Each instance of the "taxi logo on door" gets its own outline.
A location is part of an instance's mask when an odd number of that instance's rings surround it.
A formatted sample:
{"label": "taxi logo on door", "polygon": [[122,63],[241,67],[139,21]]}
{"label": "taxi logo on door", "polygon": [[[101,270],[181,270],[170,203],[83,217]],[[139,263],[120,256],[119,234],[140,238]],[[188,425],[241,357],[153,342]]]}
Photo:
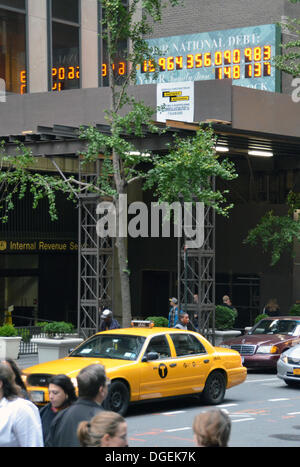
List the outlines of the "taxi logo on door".
{"label": "taxi logo on door", "polygon": [[168,371],[167,366],[164,364],[160,364],[158,369],[159,375],[162,379],[165,378],[166,378]]}

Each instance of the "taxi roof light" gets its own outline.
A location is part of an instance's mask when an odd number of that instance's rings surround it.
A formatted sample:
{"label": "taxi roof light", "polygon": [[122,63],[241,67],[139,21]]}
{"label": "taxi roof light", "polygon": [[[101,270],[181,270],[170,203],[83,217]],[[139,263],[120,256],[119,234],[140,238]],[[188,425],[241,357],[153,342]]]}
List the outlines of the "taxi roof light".
{"label": "taxi roof light", "polygon": [[154,324],[152,321],[146,320],[134,320],[131,322],[131,326],[134,327],[146,327],[151,328],[155,325]]}

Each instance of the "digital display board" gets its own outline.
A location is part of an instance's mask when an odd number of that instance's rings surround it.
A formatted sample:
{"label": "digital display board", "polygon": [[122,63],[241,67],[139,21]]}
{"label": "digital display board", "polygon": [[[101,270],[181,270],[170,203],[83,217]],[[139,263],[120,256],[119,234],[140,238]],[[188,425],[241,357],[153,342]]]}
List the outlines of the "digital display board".
{"label": "digital display board", "polygon": [[[267,91],[280,92],[280,73],[272,64],[273,58],[280,53],[280,27],[274,24],[231,29],[194,34],[151,39],[147,41],[153,52],[158,48],[161,53],[155,56],[157,70],[151,61],[145,61],[138,66],[136,84],[144,84],[231,79],[233,84]],[[70,83],[80,79],[80,67],[75,63],[68,66],[58,66],[52,68],[52,91],[59,91],[73,87]],[[121,77],[127,74],[127,63],[123,59],[113,65],[114,74]],[[19,92],[23,95],[27,90],[27,80],[26,71],[22,70],[19,74]],[[102,78],[108,78],[108,65],[104,61],[99,68],[99,73]],[[157,79],[153,76],[155,71],[159,71]]]}
{"label": "digital display board", "polygon": [[[137,84],[165,83],[173,82],[232,79],[233,84],[268,91],[280,91],[280,74],[272,64],[273,57],[279,54],[280,28],[274,24],[266,25],[187,35],[151,39],[146,40],[153,52],[158,48],[160,52],[158,56],[154,54],[156,65],[150,61],[144,61],[139,67],[137,77]],[[155,71],[159,72],[157,79],[153,76]]]}

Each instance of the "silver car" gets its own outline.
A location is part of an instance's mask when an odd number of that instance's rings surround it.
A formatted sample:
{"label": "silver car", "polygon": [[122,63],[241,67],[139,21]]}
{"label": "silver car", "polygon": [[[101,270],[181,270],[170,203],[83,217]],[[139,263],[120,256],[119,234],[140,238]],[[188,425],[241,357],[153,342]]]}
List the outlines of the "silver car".
{"label": "silver car", "polygon": [[291,385],[295,385],[296,383],[300,383],[300,344],[290,348],[282,353],[277,363],[277,376],[285,381],[286,384]]}

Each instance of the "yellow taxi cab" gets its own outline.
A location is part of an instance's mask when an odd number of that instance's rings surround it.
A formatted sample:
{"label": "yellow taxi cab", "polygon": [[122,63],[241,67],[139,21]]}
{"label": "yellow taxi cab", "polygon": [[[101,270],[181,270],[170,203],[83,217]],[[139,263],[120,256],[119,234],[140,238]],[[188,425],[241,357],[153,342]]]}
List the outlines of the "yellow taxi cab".
{"label": "yellow taxi cab", "polygon": [[71,378],[76,388],[77,383],[76,376],[82,368],[91,364],[99,363],[105,367],[107,375],[111,381],[108,395],[104,403],[105,409],[114,411],[124,415],[130,403],[153,399],[194,394],[198,395],[202,394],[204,401],[209,404],[219,404],[223,401],[226,389],[244,382],[247,375],[247,370],[242,364],[241,356],[237,351],[226,348],[213,347],[204,337],[195,332],[171,328],[150,327],[152,323],[136,321],[131,328],[119,329],[97,333],[82,343],[67,357],[33,366],[24,370],[25,383],[33,401],[38,405],[43,405],[49,402],[48,387],[49,379],[56,374],[65,374]]}

